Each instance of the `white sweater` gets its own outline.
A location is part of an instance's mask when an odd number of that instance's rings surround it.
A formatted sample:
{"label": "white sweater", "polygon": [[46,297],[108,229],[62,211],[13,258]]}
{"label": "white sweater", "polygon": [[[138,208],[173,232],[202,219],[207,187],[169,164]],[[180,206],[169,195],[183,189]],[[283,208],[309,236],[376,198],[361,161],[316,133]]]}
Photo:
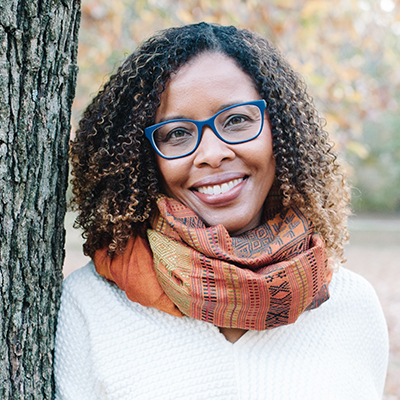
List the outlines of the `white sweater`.
{"label": "white sweater", "polygon": [[124,292],[98,275],[91,261],[87,266],[73,273],[65,280],[57,332],[55,359],[56,399],[75,400],[108,399],[122,400],[131,399],[167,400],[186,399],[242,399],[359,400],[380,399],[383,393],[388,357],[388,340],[386,323],[376,295],[371,285],[361,277],[343,268],[334,275],[330,287],[331,298],[317,309],[305,312],[294,324],[265,331],[249,331],[234,344],[229,343],[214,325],[187,317],[178,318],[152,308],[147,308],[128,300]]}

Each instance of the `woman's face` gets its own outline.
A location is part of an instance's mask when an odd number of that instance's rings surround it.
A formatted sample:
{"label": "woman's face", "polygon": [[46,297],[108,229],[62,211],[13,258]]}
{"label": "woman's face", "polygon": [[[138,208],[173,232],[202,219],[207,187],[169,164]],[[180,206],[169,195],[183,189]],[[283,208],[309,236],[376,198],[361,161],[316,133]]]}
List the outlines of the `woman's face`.
{"label": "woman's face", "polygon": [[[196,212],[208,226],[222,224],[231,235],[237,235],[258,226],[261,221],[263,204],[272,185],[275,174],[275,162],[272,151],[272,139],[269,124],[266,117],[263,130],[255,140],[240,144],[226,144],[219,139],[208,126],[204,128],[201,142],[195,152],[183,158],[168,160],[156,155],[164,191],[167,195],[178,200]],[[183,66],[171,78],[161,96],[161,104],[157,111],[155,123],[172,118],[185,118],[197,120],[205,120],[229,105],[261,99],[250,77],[240,69],[232,59],[224,55],[216,53],[203,53]]]}

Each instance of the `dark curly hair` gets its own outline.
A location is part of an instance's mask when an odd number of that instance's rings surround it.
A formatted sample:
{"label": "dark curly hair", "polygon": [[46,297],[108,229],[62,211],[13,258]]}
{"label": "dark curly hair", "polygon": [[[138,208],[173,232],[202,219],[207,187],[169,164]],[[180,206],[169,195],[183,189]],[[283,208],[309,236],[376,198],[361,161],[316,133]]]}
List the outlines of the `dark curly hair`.
{"label": "dark curly hair", "polygon": [[108,245],[110,253],[123,252],[129,237],[133,235],[144,235],[147,225],[147,221],[155,209],[155,199],[161,190],[154,151],[144,134],[144,128],[154,123],[156,111],[160,103],[160,96],[172,74],[194,57],[204,52],[216,52],[229,56],[252,78],[261,97],[266,100],[273,139],[273,150],[276,161],[276,173],[275,184],[279,187],[282,207],[298,206],[312,221],[316,229],[324,238],[328,256],[334,260],[343,260],[343,245],[348,240],[347,224],[349,193],[344,176],[332,151],[332,146],[303,81],[291,68],[281,55],[267,40],[252,32],[235,28],[204,23],[163,30],[144,43],[130,56],[104,86],[84,112],[74,139],[71,144],[73,197],[72,204],[79,212],[75,225],[83,229],[85,255],[93,257],[95,250]]}

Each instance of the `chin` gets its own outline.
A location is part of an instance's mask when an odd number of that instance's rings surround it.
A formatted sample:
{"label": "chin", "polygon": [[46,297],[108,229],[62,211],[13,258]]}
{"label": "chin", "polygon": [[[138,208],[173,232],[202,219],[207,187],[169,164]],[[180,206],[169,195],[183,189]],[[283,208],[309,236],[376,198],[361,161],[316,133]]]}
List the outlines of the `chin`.
{"label": "chin", "polygon": [[259,224],[253,224],[249,222],[246,221],[246,223],[240,224],[236,224],[232,225],[228,224],[222,224],[231,236],[237,236],[242,234],[251,229],[255,228]]}

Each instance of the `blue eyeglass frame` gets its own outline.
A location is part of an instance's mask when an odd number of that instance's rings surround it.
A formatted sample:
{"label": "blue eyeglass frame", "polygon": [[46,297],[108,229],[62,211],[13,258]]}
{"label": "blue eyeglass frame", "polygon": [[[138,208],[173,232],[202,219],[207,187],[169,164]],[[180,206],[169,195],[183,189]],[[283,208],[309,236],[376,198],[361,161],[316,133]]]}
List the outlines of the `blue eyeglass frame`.
{"label": "blue eyeglass frame", "polygon": [[[145,135],[158,155],[165,159],[176,159],[188,156],[196,151],[200,143],[202,136],[204,126],[210,127],[215,135],[222,141],[228,144],[241,144],[256,139],[260,134],[264,126],[266,103],[264,99],[254,101],[235,104],[220,111],[210,118],[202,121],[187,119],[176,119],[163,122],[145,128]],[[261,113],[261,125],[258,133],[254,137],[238,142],[230,142],[221,137],[217,131],[215,125],[215,118],[222,113],[228,110],[243,105],[254,105],[258,107]],[[153,137],[153,133],[160,127],[171,122],[191,122],[197,127],[198,135],[197,141],[193,149],[189,152],[180,156],[168,157],[162,154],[158,149]]]}

